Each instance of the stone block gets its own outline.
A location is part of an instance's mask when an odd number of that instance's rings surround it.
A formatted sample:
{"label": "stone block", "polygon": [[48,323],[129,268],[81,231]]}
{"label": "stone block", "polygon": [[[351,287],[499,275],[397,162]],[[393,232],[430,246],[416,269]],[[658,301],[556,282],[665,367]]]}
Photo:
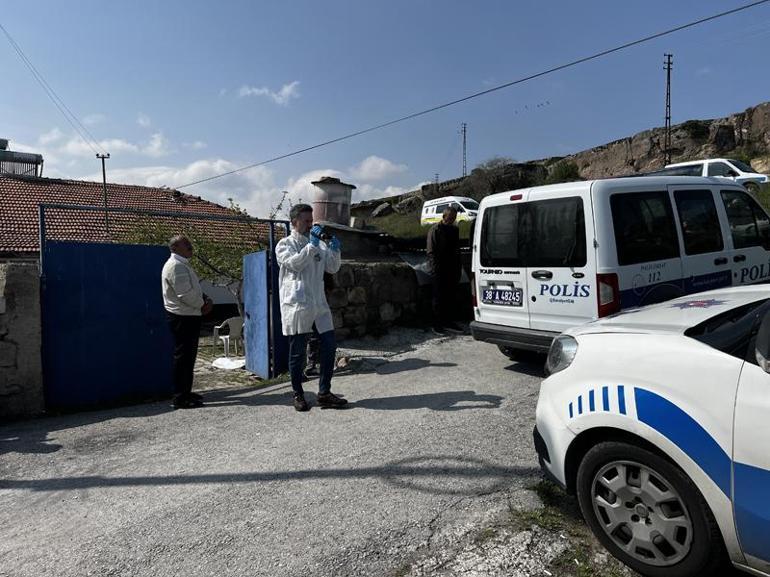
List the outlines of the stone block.
{"label": "stone block", "polygon": [[361,286],[365,288],[372,286],[372,272],[370,267],[366,265],[361,265],[355,268],[355,286]]}
{"label": "stone block", "polygon": [[346,339],[350,337],[351,330],[347,328],[341,328],[339,329],[335,329],[335,338],[337,341],[341,341]]}
{"label": "stone block", "polygon": [[344,326],[344,320],[342,310],[333,310],[332,313],[333,325],[335,329],[340,328]]}
{"label": "stone block", "polygon": [[344,325],[348,327],[365,324],[367,319],[367,311],[365,306],[351,306],[343,310]]}
{"label": "stone block", "polygon": [[340,308],[345,307],[348,303],[347,289],[343,288],[335,288],[327,292],[327,302],[332,309]]}
{"label": "stone block", "polygon": [[416,281],[410,278],[411,282],[400,279],[398,282],[393,283],[391,297],[393,302],[403,304],[414,301],[416,296]]}
{"label": "stone block", "polygon": [[382,321],[387,322],[391,322],[397,319],[399,316],[395,305],[389,302],[385,302],[379,306],[379,315]]}
{"label": "stone block", "polygon": [[6,312],[6,300],[4,296],[0,296],[0,314],[5,314]]}
{"label": "stone block", "polygon": [[367,329],[366,325],[362,324],[357,326],[356,326],[351,329],[351,336],[359,338],[365,336],[367,333]]}
{"label": "stone block", "polygon": [[367,303],[367,297],[366,290],[360,286],[349,289],[348,294],[348,303],[358,305]]}
{"label": "stone block", "polygon": [[17,358],[17,346],[15,343],[4,341],[0,341],[0,367],[15,367]]}
{"label": "stone block", "polygon": [[343,264],[335,275],[336,279],[336,283],[338,287],[347,288],[354,286],[355,282],[355,278],[353,268],[350,264]]}

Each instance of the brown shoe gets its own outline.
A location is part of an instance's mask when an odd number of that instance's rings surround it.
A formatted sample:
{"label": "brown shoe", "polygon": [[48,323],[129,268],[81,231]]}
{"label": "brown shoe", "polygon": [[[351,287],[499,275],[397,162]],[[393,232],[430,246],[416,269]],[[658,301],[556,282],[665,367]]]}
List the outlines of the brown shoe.
{"label": "brown shoe", "polygon": [[332,408],[338,408],[343,406],[347,404],[348,400],[338,397],[330,392],[325,394],[318,394],[317,399],[319,406],[323,407]]}
{"label": "brown shoe", "polygon": [[299,394],[295,394],[294,397],[293,404],[296,411],[301,412],[305,412],[309,410],[309,407],[303,395]]}

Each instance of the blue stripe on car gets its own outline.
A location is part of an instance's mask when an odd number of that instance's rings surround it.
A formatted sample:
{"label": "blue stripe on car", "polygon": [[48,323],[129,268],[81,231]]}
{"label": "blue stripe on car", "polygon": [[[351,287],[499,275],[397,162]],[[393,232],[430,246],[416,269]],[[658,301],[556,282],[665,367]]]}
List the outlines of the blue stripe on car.
{"label": "blue stripe on car", "polygon": [[625,389],[623,385],[618,385],[618,391],[619,413],[626,415],[625,394]]}
{"label": "blue stripe on car", "polygon": [[605,411],[609,411],[609,388],[608,386],[604,386],[603,385],[602,390],[603,410]]}
{"label": "blue stripe on car", "polygon": [[583,410],[582,401],[582,396],[581,394],[578,398],[578,414],[582,414]]}
{"label": "blue stripe on car", "polygon": [[726,495],[730,496],[730,479],[731,459],[708,432],[684,411],[666,399],[648,390],[635,388],[635,397],[637,418],[662,434],[684,451],[719,487]]}
{"label": "blue stripe on car", "polygon": [[590,390],[589,393],[589,408],[590,412],[594,412],[595,410],[595,394],[594,390]]}
{"label": "blue stripe on car", "polygon": [[770,560],[770,471],[748,465],[734,462],[734,505],[736,525],[738,529],[740,543],[744,552],[761,559]]}
{"label": "blue stripe on car", "polygon": [[569,404],[569,413],[570,419],[573,418],[573,404],[571,401]]}

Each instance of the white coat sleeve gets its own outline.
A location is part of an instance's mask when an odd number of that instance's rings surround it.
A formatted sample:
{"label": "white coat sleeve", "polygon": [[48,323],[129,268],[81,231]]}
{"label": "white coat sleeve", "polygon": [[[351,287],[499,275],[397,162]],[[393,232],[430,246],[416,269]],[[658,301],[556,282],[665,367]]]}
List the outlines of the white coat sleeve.
{"label": "white coat sleeve", "polygon": [[300,272],[311,262],[313,257],[318,250],[309,243],[302,249],[298,251],[288,243],[279,242],[276,248],[276,255],[277,261],[280,267],[285,268],[294,272]]}
{"label": "white coat sleeve", "polygon": [[174,292],[180,301],[189,306],[195,308],[201,308],[204,304],[204,300],[199,286],[194,286],[191,275],[187,269],[183,266],[175,266],[172,272],[171,279],[172,287]]}
{"label": "white coat sleeve", "polygon": [[324,250],[325,256],[325,272],[331,274],[337,273],[340,268],[341,264],[341,252],[331,250],[327,247],[325,251]]}

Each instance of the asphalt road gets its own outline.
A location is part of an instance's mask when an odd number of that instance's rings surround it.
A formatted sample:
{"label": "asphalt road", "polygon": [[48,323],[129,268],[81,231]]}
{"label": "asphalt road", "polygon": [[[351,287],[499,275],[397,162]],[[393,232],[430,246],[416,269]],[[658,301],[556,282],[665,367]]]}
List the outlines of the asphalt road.
{"label": "asphalt road", "polygon": [[219,390],[207,393],[205,408],[173,411],[164,403],[35,420],[0,427],[0,575],[19,577],[108,575],[265,576],[393,575],[444,526],[466,518],[479,518],[502,506],[514,488],[526,486],[539,476],[531,436],[540,377],[538,366],[512,364],[493,346],[459,338],[432,340],[361,373],[335,376],[333,390],[346,396],[352,405],[344,410],[322,410],[314,406],[308,414],[293,411],[288,384],[264,389]]}

